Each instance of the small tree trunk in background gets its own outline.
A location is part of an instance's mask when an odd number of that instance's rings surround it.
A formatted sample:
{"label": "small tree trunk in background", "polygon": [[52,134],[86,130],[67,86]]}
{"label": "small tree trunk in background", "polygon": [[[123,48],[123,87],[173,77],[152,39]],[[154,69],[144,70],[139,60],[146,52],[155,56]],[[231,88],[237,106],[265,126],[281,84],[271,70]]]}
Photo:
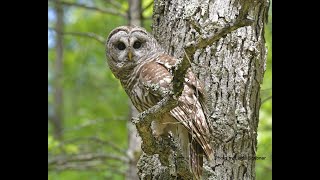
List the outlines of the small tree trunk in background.
{"label": "small tree trunk in background", "polygon": [[[130,113],[129,120],[127,124],[128,130],[128,148],[127,152],[129,157],[130,157],[128,171],[127,169],[126,175],[126,179],[129,180],[137,180],[139,179],[138,174],[137,163],[142,152],[141,147],[141,139],[137,132],[136,128],[131,121],[132,116],[133,117],[137,117],[138,113],[139,114],[135,107],[130,102]],[[129,10],[128,15],[129,19],[128,24],[131,25],[142,26],[142,9],[141,0],[129,0]]]}
{"label": "small tree trunk in background", "polygon": [[129,25],[143,26],[142,25],[142,5],[141,0],[129,0],[129,14],[128,12]]}
{"label": "small tree trunk in background", "polygon": [[63,103],[62,81],[63,76],[62,71],[63,73],[63,33],[62,35],[64,23],[63,20],[63,9],[61,4],[58,0],[56,1],[55,2],[55,8],[56,16],[57,18],[55,27],[56,29],[56,41],[55,39],[56,46],[55,51],[56,49],[56,58],[54,72],[54,86],[53,88],[54,100],[53,104],[54,108],[54,114],[52,120],[55,138],[60,139],[62,138],[62,131],[63,113],[62,109]]}
{"label": "small tree trunk in background", "polygon": [[130,103],[130,115],[129,120],[127,124],[128,130],[128,148],[127,153],[130,158],[129,162],[129,166],[127,171],[126,174],[126,179],[129,180],[137,180],[139,179],[138,174],[137,163],[142,152],[141,147],[141,139],[137,132],[136,127],[132,124],[131,119],[133,117],[137,117],[138,113],[139,114],[135,107]]}
{"label": "small tree trunk in background", "polygon": [[[210,125],[213,131],[211,144],[214,148],[215,158],[212,162],[205,161],[203,179],[255,179],[255,160],[250,159],[255,157],[257,145],[257,131],[260,103],[260,97],[259,93],[265,69],[267,52],[265,47],[264,32],[264,26],[267,16],[268,0],[228,0],[224,1],[210,0],[181,0],[177,1],[155,0],[153,16],[153,34],[158,41],[165,49],[167,53],[181,59],[184,54],[183,49],[186,44],[202,36],[213,34],[223,27],[226,33],[210,46],[197,50],[191,59],[193,70],[204,83],[209,96],[208,108],[210,112],[209,117]],[[160,177],[170,177],[168,168],[162,165],[155,155],[151,157],[143,154],[139,162],[144,162],[138,165],[140,177],[148,177],[148,179],[156,179]],[[240,23],[248,25],[235,25]]]}

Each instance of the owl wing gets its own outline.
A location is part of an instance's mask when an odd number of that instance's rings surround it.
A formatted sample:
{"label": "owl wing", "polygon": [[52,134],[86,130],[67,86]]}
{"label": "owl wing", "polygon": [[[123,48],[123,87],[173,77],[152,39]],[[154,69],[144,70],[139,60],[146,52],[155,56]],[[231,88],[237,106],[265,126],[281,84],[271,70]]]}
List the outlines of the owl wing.
{"label": "owl wing", "polygon": [[[194,132],[196,136],[196,140],[200,143],[204,150],[207,156],[210,160],[213,158],[213,154],[212,149],[208,143],[209,141],[208,137],[210,136],[210,129],[208,124],[206,115],[208,114],[208,110],[206,104],[207,95],[205,89],[203,85],[194,74],[190,69],[188,69],[184,79],[184,89],[179,99],[179,105],[171,111],[171,115],[173,115],[178,121],[182,122],[189,132]],[[164,54],[157,58],[156,62],[164,66],[168,70],[175,66],[177,61],[174,57]]]}
{"label": "owl wing", "polygon": [[[172,82],[173,77],[167,69],[162,65],[156,62],[152,61],[145,64],[140,68],[139,78],[140,82],[140,84],[143,84],[145,88],[147,88],[149,93],[151,93],[155,98],[156,96],[156,100],[153,105],[154,105],[164,97],[163,91],[170,90],[172,89],[171,80]],[[154,88],[150,88],[150,86],[154,86]]]}
{"label": "owl wing", "polygon": [[[195,92],[202,107],[205,113],[205,116],[209,112],[207,107],[206,105],[206,101],[208,96],[203,85],[190,69],[188,69],[185,76],[186,76],[184,80],[185,84],[187,84],[189,88],[192,88]],[[165,55],[167,54],[162,54],[156,60],[156,62],[164,66],[168,70],[172,68],[172,67],[176,65],[177,59],[176,59],[171,56]]]}
{"label": "owl wing", "polygon": [[[199,81],[195,76],[189,68],[185,78],[184,89],[179,99],[178,106],[170,111],[170,115],[183,124],[190,133],[195,140],[199,143],[209,159],[211,160],[213,157],[213,152],[211,147],[209,144],[209,138],[210,134],[206,116],[204,110],[205,108],[203,100],[205,96],[205,92],[203,87]],[[170,90],[172,86],[171,82],[173,78],[172,74],[170,73],[170,69],[175,65],[177,60],[174,58],[165,54],[163,54],[153,61],[147,63],[141,68],[140,75],[140,79],[142,83],[149,84],[155,84],[159,86],[162,90]],[[158,90],[149,89],[149,93],[156,97],[156,102],[153,102],[153,106],[164,97]]]}

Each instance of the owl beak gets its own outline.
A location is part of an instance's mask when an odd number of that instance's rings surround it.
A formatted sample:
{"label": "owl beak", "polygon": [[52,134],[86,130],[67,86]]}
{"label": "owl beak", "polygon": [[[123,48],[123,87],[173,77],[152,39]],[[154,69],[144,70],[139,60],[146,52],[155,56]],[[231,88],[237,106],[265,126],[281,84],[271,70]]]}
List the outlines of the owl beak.
{"label": "owl beak", "polygon": [[132,54],[131,50],[129,50],[128,55],[129,60],[131,61],[132,59]]}

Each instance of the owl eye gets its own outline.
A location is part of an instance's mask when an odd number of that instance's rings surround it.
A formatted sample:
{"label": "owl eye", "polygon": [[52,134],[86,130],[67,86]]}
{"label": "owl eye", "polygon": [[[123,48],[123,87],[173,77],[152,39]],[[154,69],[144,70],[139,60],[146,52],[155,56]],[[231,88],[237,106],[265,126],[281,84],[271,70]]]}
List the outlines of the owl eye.
{"label": "owl eye", "polygon": [[118,43],[116,47],[120,50],[124,50],[126,47],[124,43],[123,42],[119,42],[121,43]]}
{"label": "owl eye", "polygon": [[133,48],[135,49],[139,49],[141,46],[141,42],[140,41],[136,41],[135,43],[134,41]]}

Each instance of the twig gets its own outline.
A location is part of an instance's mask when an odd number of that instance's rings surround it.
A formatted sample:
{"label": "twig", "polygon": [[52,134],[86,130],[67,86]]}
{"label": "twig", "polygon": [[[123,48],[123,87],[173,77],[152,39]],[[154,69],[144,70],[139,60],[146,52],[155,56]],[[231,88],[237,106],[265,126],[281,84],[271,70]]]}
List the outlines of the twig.
{"label": "twig", "polygon": [[115,150],[125,155],[127,155],[127,152],[123,149],[122,149],[112,142],[107,140],[103,140],[97,137],[90,137],[90,139],[99,143],[107,145],[111,147]]}
{"label": "twig", "polygon": [[[104,44],[105,44],[105,38],[104,38],[101,36],[91,32],[61,32],[64,35],[71,35],[85,37],[94,39],[98,41],[99,43]],[[48,27],[49,30],[53,30],[54,31],[59,32],[57,29],[50,27]]]}
{"label": "twig", "polygon": [[[108,14],[115,15],[123,17],[126,17],[126,14],[118,11],[113,8],[100,8],[92,6],[90,6],[83,4],[71,2],[63,1],[58,1],[62,4],[68,6],[73,6],[95,11]],[[56,0],[48,0],[51,1],[51,2]]]}
{"label": "twig", "polygon": [[253,23],[253,20],[246,19],[243,19],[235,21],[235,23],[232,23],[225,27],[220,28],[214,33],[206,37],[204,36],[202,36],[195,41],[186,45],[185,49],[188,55],[191,56],[194,54],[197,49],[201,49],[204,48],[209,45],[213,45],[212,44],[228,34],[229,33],[241,27],[247,26]]}
{"label": "twig", "polygon": [[271,88],[267,88],[265,89],[261,89],[261,91],[271,91],[273,89]]}
{"label": "twig", "polygon": [[[142,11],[143,12],[149,8],[154,4],[154,1],[151,1],[148,5],[143,8]],[[152,16],[146,16],[148,17],[142,16],[142,20],[152,20]]]}
{"label": "twig", "polygon": [[269,100],[270,99],[272,99],[272,96],[270,96],[266,98],[260,103],[262,104]]}
{"label": "twig", "polygon": [[150,16],[144,17],[143,15],[142,19],[145,20],[152,20],[152,16]]}
{"label": "twig", "polygon": [[85,37],[92,38],[103,44],[105,44],[105,39],[101,36],[98,35],[94,33],[88,32],[85,33],[81,32],[63,32],[64,35],[72,35]]}
{"label": "twig", "polygon": [[153,5],[154,1],[151,1],[148,5],[143,8],[142,11],[143,12],[147,9],[151,7]]}
{"label": "twig", "polygon": [[122,156],[119,156],[111,154],[105,154],[99,153],[101,154],[83,154],[68,156],[65,155],[55,156],[56,157],[48,161],[48,165],[56,165],[54,164],[60,165],[65,164],[70,162],[83,161],[101,160],[108,159],[116,160],[124,163],[128,163],[129,162],[128,159]]}
{"label": "twig", "polygon": [[118,146],[112,142],[108,140],[104,140],[95,136],[92,136],[88,137],[82,137],[71,139],[66,140],[61,143],[61,145],[74,142],[81,141],[91,141],[102,144],[102,145],[106,145],[111,147],[112,148],[117,152],[121,153],[122,155],[127,156],[127,154],[126,150],[123,149]]}
{"label": "twig", "polygon": [[119,166],[118,168],[114,168],[107,166],[109,167],[99,167],[97,166],[101,166],[105,165],[105,163],[100,161],[88,161],[90,162],[82,163],[69,163],[57,166],[51,166],[47,169],[52,170],[62,171],[67,170],[73,170],[77,171],[82,170],[99,171],[111,171],[114,173],[122,175],[125,175],[125,173],[124,171],[119,169]]}
{"label": "twig", "polygon": [[122,7],[120,3],[114,0],[105,0],[105,1],[114,7],[120,9]]}

